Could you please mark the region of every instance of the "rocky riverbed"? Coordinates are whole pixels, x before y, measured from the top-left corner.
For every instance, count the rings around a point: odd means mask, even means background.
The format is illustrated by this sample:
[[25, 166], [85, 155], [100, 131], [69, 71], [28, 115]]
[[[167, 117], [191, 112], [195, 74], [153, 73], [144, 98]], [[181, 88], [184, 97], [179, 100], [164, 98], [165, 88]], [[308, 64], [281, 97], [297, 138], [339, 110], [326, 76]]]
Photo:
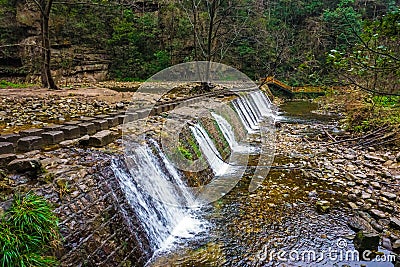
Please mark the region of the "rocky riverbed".
[[[329, 186], [333, 186], [337, 189], [331, 192], [335, 195], [340, 195], [345, 208], [350, 210], [354, 216], [348, 218], [348, 225], [356, 232], [379, 234], [382, 247], [388, 250], [400, 253], [400, 147], [392, 146], [368, 147], [359, 148], [341, 143], [335, 143], [330, 139], [337, 131], [337, 125], [336, 121], [321, 124], [311, 121], [307, 123], [283, 123], [281, 127], [277, 132], [277, 158], [282, 154], [289, 155], [290, 163], [283, 165], [288, 168], [299, 169], [305, 177], [313, 183], [318, 183], [322, 182]], [[329, 211], [330, 206], [334, 205], [335, 200], [322, 200], [317, 198], [316, 207], [321, 206], [321, 200]], [[317, 196], [317, 191], [309, 191], [309, 196]]]

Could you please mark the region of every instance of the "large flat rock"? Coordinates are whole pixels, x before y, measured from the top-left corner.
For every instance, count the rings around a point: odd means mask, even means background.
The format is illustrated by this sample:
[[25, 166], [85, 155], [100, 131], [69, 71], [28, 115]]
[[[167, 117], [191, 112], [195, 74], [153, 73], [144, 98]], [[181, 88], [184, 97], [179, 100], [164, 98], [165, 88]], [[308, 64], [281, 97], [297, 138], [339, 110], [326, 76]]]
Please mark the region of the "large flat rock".
[[22, 136], [18, 134], [7, 134], [5, 135], [1, 135], [0, 138], [0, 142], [9, 142], [14, 144], [15, 147], [17, 143], [17, 142]]
[[12, 172], [21, 173], [27, 172], [38, 173], [41, 171], [41, 162], [35, 159], [15, 159], [8, 164], [7, 169]]

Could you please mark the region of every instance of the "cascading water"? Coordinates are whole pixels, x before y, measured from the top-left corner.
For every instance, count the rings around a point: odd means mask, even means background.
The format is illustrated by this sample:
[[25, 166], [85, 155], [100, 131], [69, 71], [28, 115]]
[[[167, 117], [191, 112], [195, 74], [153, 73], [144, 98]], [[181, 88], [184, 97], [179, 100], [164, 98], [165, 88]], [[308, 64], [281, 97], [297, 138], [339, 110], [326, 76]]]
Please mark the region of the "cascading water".
[[124, 170], [118, 160], [112, 161], [112, 168], [130, 204], [134, 209], [148, 237], [152, 251], [169, 247], [175, 239], [184, 238], [189, 238], [195, 233], [202, 232], [203, 222], [194, 216], [194, 209], [183, 208], [185, 205], [190, 206], [196, 206], [193, 196], [185, 185], [176, 169], [163, 153], [156, 142], [152, 141], [150, 142], [156, 151], [158, 158], [152, 151], [150, 145], [144, 145], [136, 146], [127, 156], [128, 166], [135, 166], [130, 168], [128, 172]]
[[[165, 250], [172, 247], [181, 240], [198, 236], [200, 232], [204, 232], [208, 224], [199, 218], [200, 210], [200, 200], [196, 200], [193, 192], [185, 184], [180, 173], [165, 155], [157, 143], [149, 139], [144, 145], [129, 144], [126, 152], [125, 159], [128, 168], [118, 159], [113, 160], [112, 168], [129, 203], [133, 208], [148, 238], [152, 252]], [[229, 183], [237, 183], [230, 180], [230, 175], [241, 175], [238, 167], [224, 162], [207, 131], [199, 124], [189, 127], [198, 144], [205, 158], [213, 171], [214, 175], [219, 177], [214, 188], [224, 187], [231, 188]], [[259, 123], [265, 116], [271, 116], [270, 102], [262, 92], [254, 92], [236, 99], [232, 103], [247, 132], [252, 133], [259, 129]], [[228, 121], [218, 114], [212, 113], [233, 152], [240, 152], [237, 154], [247, 154], [254, 151], [253, 147], [244, 145], [237, 142], [232, 126]], [[201, 200], [201, 195], [196, 196]]]
[[266, 117], [270, 117], [275, 118], [275, 114], [271, 113], [271, 103], [269, 99], [260, 91], [249, 93], [236, 99], [232, 101], [232, 103], [248, 133], [254, 133], [255, 131], [259, 129], [258, 123]]
[[246, 146], [238, 143], [235, 136], [233, 129], [231, 125], [225, 118], [215, 113], [212, 113], [212, 115], [217, 122], [224, 136], [233, 152], [248, 153], [254, 150], [253, 147]]
[[204, 155], [207, 161], [210, 165], [215, 175], [219, 176], [228, 172], [230, 165], [224, 162], [221, 158], [221, 156], [205, 129], [200, 125], [198, 124], [194, 126], [189, 126]]

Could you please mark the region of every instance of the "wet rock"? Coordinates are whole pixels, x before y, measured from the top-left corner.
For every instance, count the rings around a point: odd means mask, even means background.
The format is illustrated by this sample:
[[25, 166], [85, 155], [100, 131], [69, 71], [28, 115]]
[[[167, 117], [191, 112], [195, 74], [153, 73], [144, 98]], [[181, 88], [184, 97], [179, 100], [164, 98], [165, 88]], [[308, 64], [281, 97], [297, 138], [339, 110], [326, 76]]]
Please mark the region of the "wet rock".
[[0, 142], [0, 154], [5, 154], [14, 153], [14, 148], [13, 143], [7, 142]]
[[356, 234], [354, 241], [354, 244], [357, 249], [357, 250], [362, 251], [368, 250], [373, 251], [377, 251], [380, 239], [379, 234], [375, 232], [367, 231], [361, 231]]
[[352, 210], [358, 210], [359, 209], [357, 205], [355, 203], [351, 202], [348, 203], [348, 204]]
[[122, 102], [118, 102], [117, 104], [116, 102], [116, 108], [119, 109], [123, 109], [125, 106], [126, 105]]
[[393, 249], [391, 243], [390, 239], [386, 237], [383, 237], [382, 240], [382, 247], [390, 251]]
[[0, 167], [4, 167], [8, 165], [11, 161], [15, 160], [18, 157], [14, 154], [3, 154], [1, 155], [0, 156]]
[[330, 203], [329, 201], [321, 200], [322, 201], [317, 201], [316, 203], [316, 207], [318, 212], [324, 214], [324, 213], [328, 213], [329, 212], [331, 208]]
[[372, 160], [374, 161], [385, 162], [386, 160], [382, 158], [375, 155], [367, 154], [364, 155], [365, 159]]
[[374, 220], [372, 220], [370, 224], [373, 228], [374, 229], [379, 232], [382, 232], [383, 230], [383, 226], [378, 223]]
[[377, 182], [372, 182], [370, 183], [372, 187], [379, 189], [381, 188], [380, 184]]
[[363, 191], [361, 194], [361, 199], [365, 199], [364, 200], [371, 198], [371, 194], [368, 193]]
[[400, 239], [396, 240], [393, 244], [392, 247], [395, 252], [400, 253]]
[[350, 154], [345, 154], [344, 157], [345, 159], [350, 160], [354, 160], [356, 157], [356, 155]]
[[24, 173], [28, 172], [33, 175], [36, 175], [42, 172], [41, 171], [42, 166], [40, 162], [36, 159], [15, 159], [8, 164], [7, 168], [10, 172], [19, 173]]
[[18, 140], [17, 145], [17, 150], [21, 152], [27, 152], [32, 150], [39, 149], [42, 147], [43, 143], [43, 138], [38, 136], [27, 136], [29, 137], [24, 137]]
[[375, 209], [371, 209], [370, 212], [371, 215], [377, 218], [386, 218], [386, 217], [385, 213], [379, 210]]
[[395, 217], [391, 217], [390, 219], [390, 223], [389, 223], [391, 227], [393, 227], [395, 229], [400, 230], [400, 219]]
[[398, 197], [397, 196], [396, 194], [384, 191], [382, 191], [381, 194], [383, 196], [387, 198], [387, 199], [394, 200]]

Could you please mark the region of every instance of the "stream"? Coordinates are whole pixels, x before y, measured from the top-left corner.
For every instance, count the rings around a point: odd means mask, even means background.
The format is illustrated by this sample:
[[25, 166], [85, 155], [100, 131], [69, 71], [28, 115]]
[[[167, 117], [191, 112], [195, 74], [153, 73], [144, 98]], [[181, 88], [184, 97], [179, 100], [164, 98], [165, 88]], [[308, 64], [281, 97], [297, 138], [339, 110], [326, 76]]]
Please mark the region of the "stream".
[[[320, 180], [311, 180], [305, 177], [301, 168], [290, 168], [308, 155], [303, 151], [280, 150], [278, 145], [274, 165], [284, 168], [272, 168], [260, 187], [252, 193], [248, 191], [252, 169], [247, 167], [242, 178], [231, 191], [215, 202], [190, 211], [189, 219], [185, 217], [184, 223], [177, 223], [175, 229], [169, 231], [170, 236], [160, 244], [154, 246], [155, 252], [146, 266], [353, 266], [394, 266], [391, 262], [363, 261], [359, 260], [353, 241], [355, 233], [348, 225], [348, 218], [353, 216], [352, 211], [348, 209], [340, 188]], [[291, 137], [295, 142], [303, 136], [313, 135], [313, 128], [309, 125], [322, 125], [334, 134], [337, 128], [337, 117], [312, 113], [319, 106], [307, 101], [285, 102], [280, 108], [278, 119], [283, 124], [303, 125]], [[329, 212], [317, 212], [317, 201], [328, 201]], [[388, 255], [391, 253], [379, 247], [380, 255]], [[278, 131], [278, 143], [282, 133]], [[196, 134], [199, 129], [191, 129]], [[250, 159], [249, 165], [253, 165]]]

